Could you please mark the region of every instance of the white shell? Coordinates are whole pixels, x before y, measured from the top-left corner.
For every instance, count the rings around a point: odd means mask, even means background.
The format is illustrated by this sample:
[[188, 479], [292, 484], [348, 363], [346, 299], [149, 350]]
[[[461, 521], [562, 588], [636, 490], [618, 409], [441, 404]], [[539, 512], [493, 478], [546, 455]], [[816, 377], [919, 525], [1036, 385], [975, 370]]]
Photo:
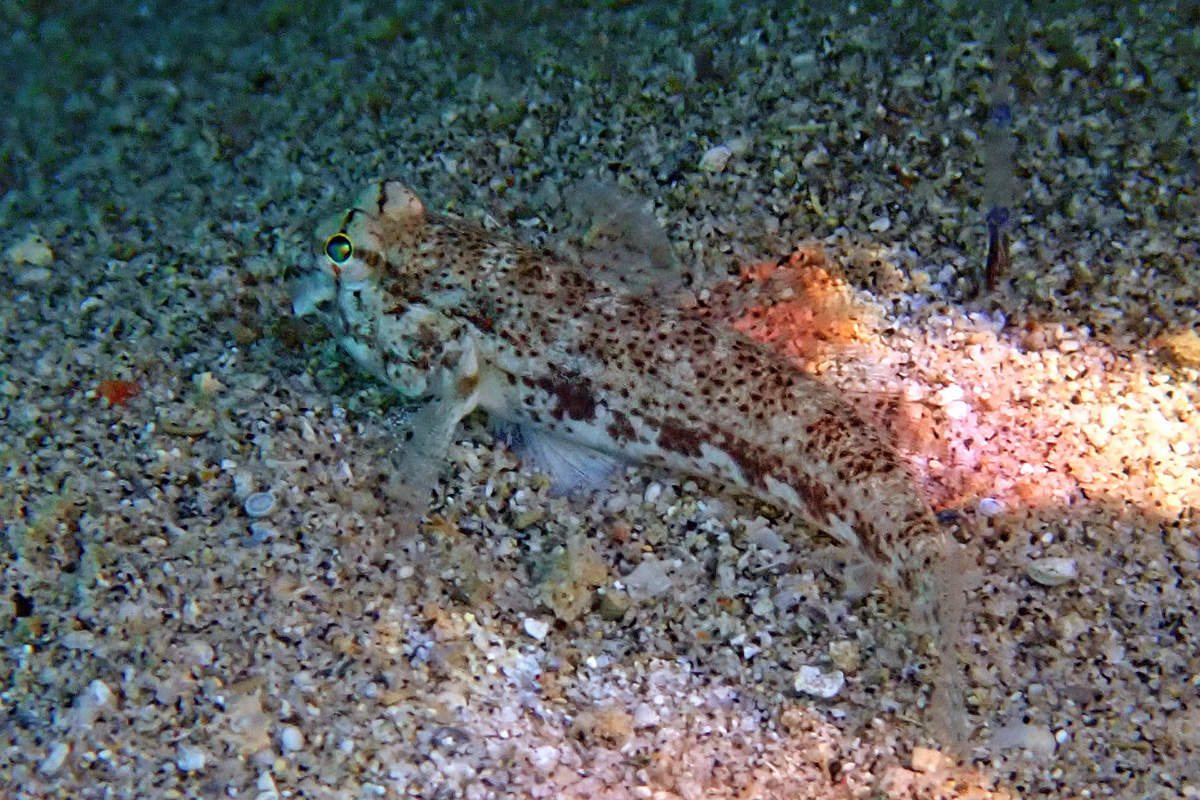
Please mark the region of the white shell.
[[1029, 578], [1040, 585], [1051, 587], [1065, 584], [1077, 578], [1078, 574], [1077, 563], [1075, 559], [1060, 557], [1045, 557], [1030, 562], [1026, 568], [1026, 573]]
[[550, 627], [547, 622], [533, 618], [527, 617], [523, 623], [523, 627], [527, 635], [539, 641], [544, 640], [549, 633]]
[[268, 515], [276, 508], [276, 499], [274, 493], [270, 491], [260, 492], [249, 495], [245, 500], [243, 506], [245, 513], [252, 518], [260, 518]]
[[304, 744], [304, 737], [300, 729], [292, 725], [284, 725], [280, 732], [280, 745], [283, 750], [292, 752], [300, 750]]
[[725, 167], [732, 155], [731, 149], [724, 145], [718, 145], [708, 150], [702, 157], [699, 163], [700, 170], [715, 173], [720, 173]]
[[953, 420], [962, 420], [969, 416], [970, 412], [970, 407], [964, 401], [958, 400], [951, 403], [945, 407], [945, 413], [947, 417]]
[[961, 400], [965, 397], [965, 393], [961, 386], [954, 384], [950, 384], [945, 386], [936, 393], [934, 400], [938, 405], [944, 407]]
[[1003, 503], [991, 497], [984, 497], [979, 500], [977, 507], [978, 513], [983, 516], [988, 517], [999, 515], [1005, 511], [1005, 507]]

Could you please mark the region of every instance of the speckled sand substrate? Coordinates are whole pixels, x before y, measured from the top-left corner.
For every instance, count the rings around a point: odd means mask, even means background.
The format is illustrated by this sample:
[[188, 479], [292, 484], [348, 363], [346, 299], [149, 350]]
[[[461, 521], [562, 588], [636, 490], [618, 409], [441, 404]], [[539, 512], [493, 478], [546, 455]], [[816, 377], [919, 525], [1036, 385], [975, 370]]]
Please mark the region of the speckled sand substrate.
[[[1012, 287], [972, 299], [983, 252], [979, 126], [986, 113], [992, 19], [907, 10], [802, 20], [781, 9], [667, 11], [653, 4], [544, 14], [544, 25], [478, 10], [468, 19], [431, 9], [277, 2], [246, 17], [177, 19], [95, 5], [42, 21], [3, 7], [6, 128], [0, 151], [0, 245], [37, 260], [39, 232], [55, 255], [47, 266], [5, 259], [0, 305], [4, 551], [0, 595], [0, 776], [6, 797], [990, 797], [1168, 797], [1200, 794], [1199, 372], [1155, 347], [1198, 326], [1196, 18], [1122, 6], [1118, 19], [1038, 16], [1012, 42], [1019, 193]], [[425, 524], [388, 516], [386, 394], [352, 370], [318, 329], [289, 321], [285, 272], [313, 254], [312, 229], [380, 173], [403, 176], [431, 201], [523, 231], [566, 230], [561, 195], [573, 179], [607, 176], [653, 199], [686, 265], [719, 295], [721, 274], [806, 247], [819, 249], [862, 313], [852, 338], [805, 353], [804, 365], [870, 407], [881, 403], [920, 480], [964, 543], [959, 668], [964, 707], [922, 709], [933, 675], [903, 657], [886, 595], [846, 601], [826, 542], [716, 488], [633, 470], [593, 496], [555, 499], [473, 420]], [[791, 681], [803, 665], [845, 672], [846, 686], [830, 701], [795, 695]], [[1026, 571], [1044, 557], [1074, 559], [1078, 577], [1054, 588], [1030, 581]], [[111, 408], [96, 393], [106, 379], [137, 381], [141, 395]], [[969, 733], [941, 763], [927, 749], [958, 724]], [[267, 490], [276, 502], [259, 518], [242, 511], [247, 495]]]

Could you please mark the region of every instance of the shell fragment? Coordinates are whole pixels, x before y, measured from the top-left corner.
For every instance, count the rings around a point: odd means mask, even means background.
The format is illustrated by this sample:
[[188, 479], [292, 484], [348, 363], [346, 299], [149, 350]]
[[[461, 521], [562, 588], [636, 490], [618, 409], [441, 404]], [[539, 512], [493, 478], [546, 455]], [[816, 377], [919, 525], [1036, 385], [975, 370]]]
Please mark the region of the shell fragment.
[[1033, 561], [1028, 564], [1025, 571], [1029, 578], [1040, 585], [1050, 587], [1059, 586], [1075, 580], [1078, 576], [1078, 567], [1075, 559], [1062, 557], [1045, 557]]

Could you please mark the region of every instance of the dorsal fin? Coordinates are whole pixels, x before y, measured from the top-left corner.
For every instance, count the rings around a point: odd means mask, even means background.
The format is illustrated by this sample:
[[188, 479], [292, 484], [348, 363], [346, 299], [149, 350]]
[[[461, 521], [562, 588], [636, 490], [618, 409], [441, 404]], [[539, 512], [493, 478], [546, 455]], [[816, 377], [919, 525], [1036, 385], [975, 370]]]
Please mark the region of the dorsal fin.
[[583, 229], [583, 251], [577, 255], [581, 267], [592, 277], [613, 287], [619, 287], [639, 296], [661, 296], [673, 294], [687, 285], [686, 276], [669, 237], [648, 207], [648, 202], [610, 182], [587, 178], [569, 187], [565, 193], [567, 207], [578, 226]]

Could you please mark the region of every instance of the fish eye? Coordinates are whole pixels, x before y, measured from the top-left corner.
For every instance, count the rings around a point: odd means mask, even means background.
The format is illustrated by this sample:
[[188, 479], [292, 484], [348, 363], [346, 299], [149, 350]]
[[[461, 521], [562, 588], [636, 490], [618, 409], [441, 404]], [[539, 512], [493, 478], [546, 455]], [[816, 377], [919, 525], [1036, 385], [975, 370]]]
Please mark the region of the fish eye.
[[340, 232], [333, 235], [326, 241], [325, 248], [325, 253], [330, 260], [336, 265], [340, 265], [346, 262], [353, 254], [354, 249], [353, 244], [349, 237]]

